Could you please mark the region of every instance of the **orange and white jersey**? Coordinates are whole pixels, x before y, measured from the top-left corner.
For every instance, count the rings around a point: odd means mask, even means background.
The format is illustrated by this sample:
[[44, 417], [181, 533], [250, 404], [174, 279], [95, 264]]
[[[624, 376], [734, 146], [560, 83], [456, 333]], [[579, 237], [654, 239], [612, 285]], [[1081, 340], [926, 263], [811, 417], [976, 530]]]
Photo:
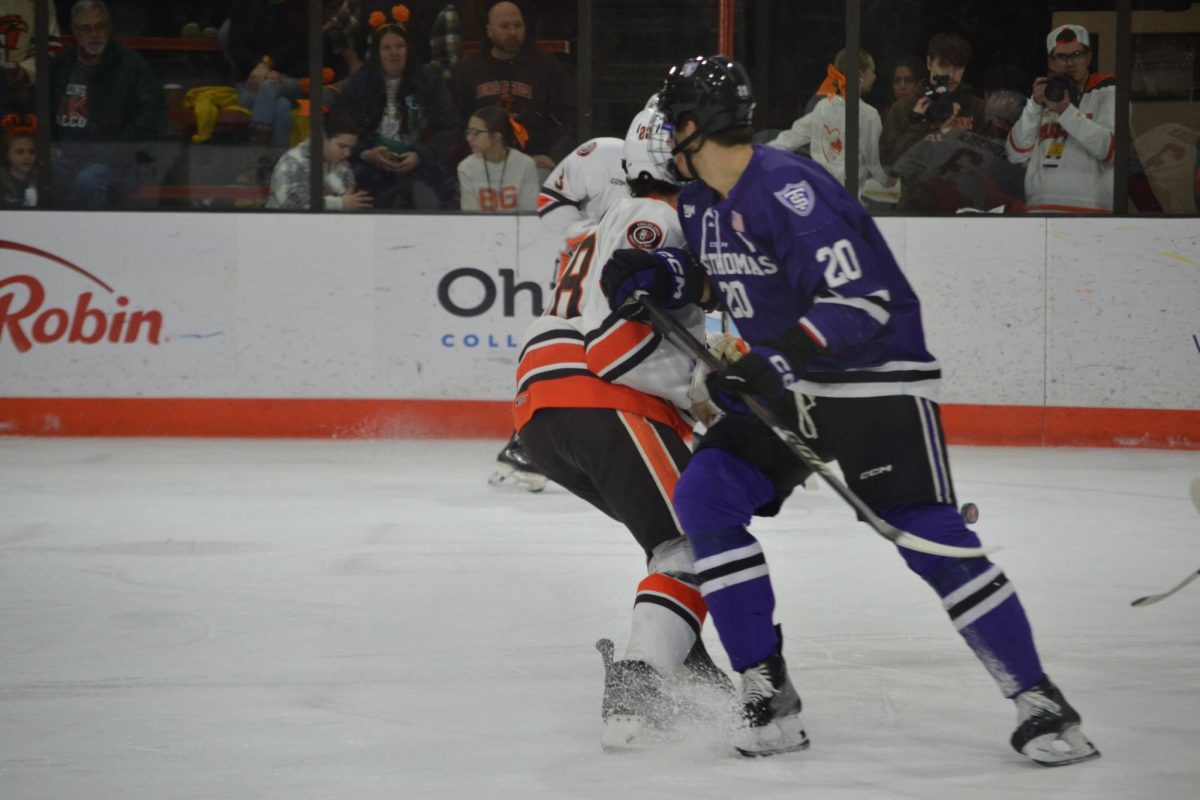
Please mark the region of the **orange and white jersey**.
[[[678, 414], [692, 405], [688, 392], [695, 367], [693, 359], [665, 340], [645, 322], [627, 319], [621, 311], [611, 311], [600, 285], [601, 270], [615, 250], [629, 248], [652, 250], [664, 247], [684, 247], [684, 240], [674, 205], [659, 198], [627, 198], [608, 210], [597, 227], [585, 235], [557, 278], [555, 293], [544, 315], [530, 324], [522, 344], [514, 409], [518, 429], [541, 407], [601, 407], [633, 411], [676, 427], [685, 436], [692, 426]], [[690, 306], [673, 313], [702, 341], [704, 337], [704, 314], [698, 307]]]
[[1108, 213], [1112, 210], [1115, 140], [1115, 79], [1110, 75], [1092, 74], [1077, 104], [1069, 105], [1061, 116], [1029, 99], [1021, 116], [1010, 131], [1006, 145], [1008, 160], [1014, 163], [1027, 163], [1025, 179], [1026, 203], [1028, 212]]
[[558, 163], [543, 183], [538, 196], [537, 205], [539, 217], [544, 225], [567, 240], [575, 239], [596, 225], [608, 209], [616, 203], [629, 197], [622, 165], [624, 142], [621, 138], [602, 137], [588, 140]]

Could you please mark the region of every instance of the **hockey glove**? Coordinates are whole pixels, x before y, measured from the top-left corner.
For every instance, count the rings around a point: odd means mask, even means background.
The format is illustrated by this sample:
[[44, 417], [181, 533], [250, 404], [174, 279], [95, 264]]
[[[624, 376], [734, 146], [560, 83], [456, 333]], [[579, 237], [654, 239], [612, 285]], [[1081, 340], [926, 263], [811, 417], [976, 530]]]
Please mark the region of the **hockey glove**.
[[685, 251], [670, 248], [654, 251], [626, 249], [615, 250], [601, 272], [601, 286], [609, 301], [610, 308], [617, 309], [629, 301], [637, 291], [644, 291], [657, 306], [664, 309], [677, 309], [689, 304], [699, 304], [708, 279], [701, 267]]
[[756, 396], [769, 403], [780, 399], [794, 381], [797, 369], [819, 354], [818, 345], [801, 329], [797, 326], [783, 336], [753, 347], [747, 354], [735, 363], [708, 376], [706, 383], [712, 401], [724, 410], [734, 413], [751, 413], [741, 396], [745, 394]]

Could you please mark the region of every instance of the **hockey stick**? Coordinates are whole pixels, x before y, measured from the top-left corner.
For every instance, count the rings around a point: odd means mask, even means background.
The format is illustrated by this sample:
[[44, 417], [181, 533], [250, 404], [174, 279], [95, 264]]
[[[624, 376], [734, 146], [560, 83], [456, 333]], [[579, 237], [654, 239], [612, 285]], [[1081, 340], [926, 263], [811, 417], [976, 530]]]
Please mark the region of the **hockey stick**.
[[[960, 558], [984, 556], [998, 548], [975, 548], [946, 545], [928, 540], [897, 528], [876, 515], [856, 493], [837, 477], [817, 454], [769, 408], [749, 394], [742, 394], [741, 398], [755, 415], [769, 427], [788, 447], [794, 454], [825, 481], [876, 533], [900, 547], [935, 555]], [[653, 327], [662, 335], [684, 351], [714, 370], [720, 370], [723, 365], [705, 346], [694, 338], [681, 323], [658, 308], [645, 293], [638, 291], [633, 296], [650, 317]]]
[[[1178, 584], [1165, 592], [1137, 598], [1130, 603], [1132, 607], [1142, 607], [1156, 603], [1178, 592], [1200, 576], [1200, 569], [1198, 569]], [[1192, 501], [1197, 510], [1200, 511], [1200, 478], [1194, 478], [1190, 486], [1190, 493]]]
[[1156, 603], [1174, 594], [1182, 589], [1200, 576], [1200, 569], [1190, 575], [1178, 584], [1165, 592], [1141, 597], [1136, 599], [1131, 602], [1131, 606], [1136, 607], [1142, 607]]

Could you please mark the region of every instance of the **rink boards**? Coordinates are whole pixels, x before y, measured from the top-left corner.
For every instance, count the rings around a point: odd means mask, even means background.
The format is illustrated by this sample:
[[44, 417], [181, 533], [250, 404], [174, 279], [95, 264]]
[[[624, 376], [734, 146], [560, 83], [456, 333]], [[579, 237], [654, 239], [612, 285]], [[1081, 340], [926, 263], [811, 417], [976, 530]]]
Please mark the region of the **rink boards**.
[[[558, 241], [529, 216], [38, 213], [0, 213], [0, 433], [20, 435], [151, 435], [467, 437], [506, 435], [517, 350], [525, 327], [548, 303]], [[922, 299], [930, 347], [943, 363], [945, 424], [951, 442], [1200, 448], [1200, 237], [1194, 219], [882, 218], [880, 226]]]

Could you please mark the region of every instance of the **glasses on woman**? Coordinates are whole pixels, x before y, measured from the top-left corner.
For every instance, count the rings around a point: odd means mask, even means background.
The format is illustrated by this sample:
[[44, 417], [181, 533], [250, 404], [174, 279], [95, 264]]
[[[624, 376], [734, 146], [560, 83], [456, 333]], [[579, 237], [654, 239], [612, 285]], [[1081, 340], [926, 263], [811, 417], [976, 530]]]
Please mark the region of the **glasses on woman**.
[[1088, 55], [1088, 51], [1084, 50], [1071, 53], [1056, 53], [1051, 56], [1051, 60], [1056, 64], [1063, 65], [1070, 63], [1078, 63], [1084, 61]]

